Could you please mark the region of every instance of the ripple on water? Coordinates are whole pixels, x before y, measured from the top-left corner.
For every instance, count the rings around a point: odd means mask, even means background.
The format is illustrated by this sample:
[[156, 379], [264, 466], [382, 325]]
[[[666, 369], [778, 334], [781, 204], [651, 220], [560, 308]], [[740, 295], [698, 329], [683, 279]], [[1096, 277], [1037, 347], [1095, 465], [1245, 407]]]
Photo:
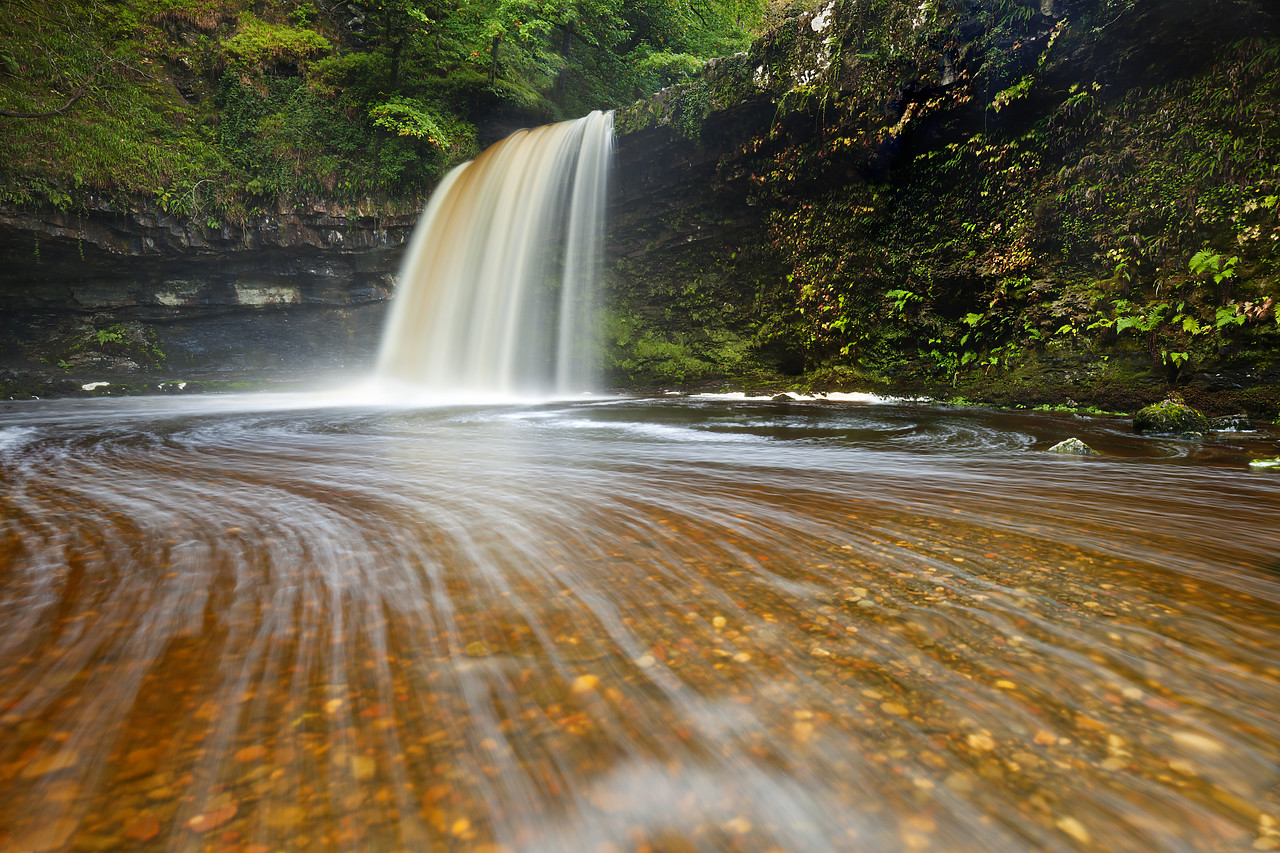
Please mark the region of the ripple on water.
[[[1278, 841], [1280, 580], [1273, 566], [1280, 479], [1249, 476], [1241, 449], [1163, 456], [1113, 422], [950, 410], [903, 404], [660, 400], [386, 409], [252, 398], [234, 401], [93, 401], [0, 411], [0, 847], [27, 850], [124, 846], [174, 850], [216, 842], [230, 849], [503, 849], [524, 851], [673, 850], [1245, 850]], [[1108, 454], [1088, 461], [1041, 454], [1069, 428]]]

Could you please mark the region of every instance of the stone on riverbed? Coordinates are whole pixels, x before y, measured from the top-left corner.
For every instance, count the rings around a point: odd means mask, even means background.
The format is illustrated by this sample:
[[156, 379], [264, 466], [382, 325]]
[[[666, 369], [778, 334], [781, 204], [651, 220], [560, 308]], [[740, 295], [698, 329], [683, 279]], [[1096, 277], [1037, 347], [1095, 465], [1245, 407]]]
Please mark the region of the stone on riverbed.
[[1212, 419], [1210, 423], [1210, 430], [1216, 432], [1254, 432], [1255, 428], [1247, 414], [1235, 414]]
[[1202, 434], [1209, 430], [1209, 420], [1204, 414], [1188, 405], [1177, 395], [1171, 395], [1164, 400], [1142, 409], [1135, 414], [1133, 422], [1135, 432], [1142, 433], [1171, 434]]
[[1092, 448], [1078, 438], [1072, 437], [1056, 444], [1047, 450], [1052, 453], [1083, 455], [1099, 455], [1097, 451]]
[[1250, 461], [1249, 466], [1256, 470], [1273, 470], [1280, 471], [1280, 457], [1258, 459]]

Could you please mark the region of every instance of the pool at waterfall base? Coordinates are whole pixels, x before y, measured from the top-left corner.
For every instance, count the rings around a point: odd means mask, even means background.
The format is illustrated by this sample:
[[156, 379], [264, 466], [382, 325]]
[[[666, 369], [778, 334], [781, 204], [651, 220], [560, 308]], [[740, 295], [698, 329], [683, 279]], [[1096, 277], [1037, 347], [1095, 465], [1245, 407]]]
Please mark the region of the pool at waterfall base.
[[[1220, 851], [1280, 849], [1280, 478], [1247, 462], [1277, 453], [1275, 433], [1217, 435], [1195, 441], [1132, 435], [1127, 420], [981, 410], [866, 398], [785, 402], [714, 398], [616, 398], [410, 407], [301, 394], [0, 403], [0, 850], [341, 851], [1020, 851]], [[1102, 452], [1086, 459], [1045, 452], [1072, 435]]]

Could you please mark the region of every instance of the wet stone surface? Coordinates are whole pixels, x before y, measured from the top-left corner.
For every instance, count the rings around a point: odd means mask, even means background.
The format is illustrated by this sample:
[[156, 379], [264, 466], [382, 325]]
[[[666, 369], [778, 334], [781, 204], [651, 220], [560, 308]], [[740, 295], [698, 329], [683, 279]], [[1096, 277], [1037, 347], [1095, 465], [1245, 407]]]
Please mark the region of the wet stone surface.
[[[714, 851], [1235, 851], [1280, 849], [1280, 568], [1274, 542], [1280, 480], [1247, 464], [1275, 454], [1275, 435], [1168, 442], [1131, 435], [1127, 422], [885, 405], [699, 399], [395, 410], [265, 394], [234, 398], [73, 401], [7, 405], [0, 419], [0, 849], [20, 851]], [[1103, 453], [1089, 460], [1041, 452], [1071, 434]]]

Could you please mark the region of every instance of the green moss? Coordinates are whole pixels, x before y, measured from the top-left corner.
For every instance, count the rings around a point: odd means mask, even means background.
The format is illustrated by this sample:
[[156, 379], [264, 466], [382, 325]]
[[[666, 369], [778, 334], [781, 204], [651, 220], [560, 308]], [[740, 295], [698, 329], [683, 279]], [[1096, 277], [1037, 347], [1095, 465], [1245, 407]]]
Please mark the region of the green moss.
[[1178, 397], [1171, 397], [1139, 410], [1134, 417], [1134, 431], [1141, 433], [1172, 434], [1201, 434], [1209, 430], [1209, 422], [1203, 413], [1189, 406]]
[[629, 107], [623, 108], [615, 112], [614, 121], [615, 133], [620, 137], [643, 130], [658, 126], [666, 114], [661, 104], [653, 98], [639, 101]]
[[704, 73], [705, 84], [710, 96], [711, 109], [725, 109], [739, 105], [749, 98], [761, 92], [761, 88], [754, 79], [754, 68], [751, 64], [749, 56], [745, 53], [712, 61]]
[[249, 12], [242, 12], [239, 17], [237, 32], [223, 43], [223, 50], [229, 67], [240, 72], [251, 71], [261, 72], [270, 63], [290, 62], [303, 63], [331, 50], [333, 46], [329, 40], [313, 30], [265, 22]]

